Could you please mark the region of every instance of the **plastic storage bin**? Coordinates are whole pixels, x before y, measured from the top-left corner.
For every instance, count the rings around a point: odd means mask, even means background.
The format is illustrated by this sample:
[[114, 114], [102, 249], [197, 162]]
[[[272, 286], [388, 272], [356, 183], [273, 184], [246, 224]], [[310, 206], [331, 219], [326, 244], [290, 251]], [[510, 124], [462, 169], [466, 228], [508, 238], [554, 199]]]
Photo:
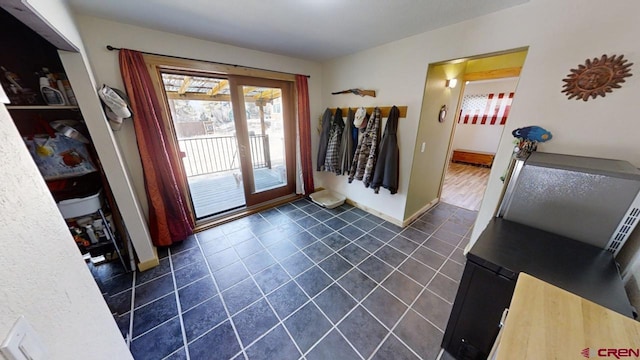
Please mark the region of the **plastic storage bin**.
[[345, 196], [328, 190], [320, 190], [322, 191], [315, 192], [310, 195], [311, 200], [315, 203], [321, 206], [331, 209], [337, 207], [341, 205], [345, 202], [346, 198]]
[[65, 200], [61, 201], [57, 203], [59, 209], [64, 219], [74, 218], [87, 215], [92, 214], [98, 211], [101, 207], [101, 192], [82, 198], [77, 198]]

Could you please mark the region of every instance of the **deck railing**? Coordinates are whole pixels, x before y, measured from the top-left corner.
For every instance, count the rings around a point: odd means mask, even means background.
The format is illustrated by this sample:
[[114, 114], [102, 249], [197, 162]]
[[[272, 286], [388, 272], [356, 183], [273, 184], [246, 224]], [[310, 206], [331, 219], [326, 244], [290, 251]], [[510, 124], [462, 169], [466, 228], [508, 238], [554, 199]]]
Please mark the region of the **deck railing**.
[[[237, 140], [235, 136], [211, 136], [177, 140], [183, 156], [183, 162], [185, 170], [187, 176], [192, 176], [208, 174], [229, 171], [239, 169], [240, 165]], [[271, 163], [269, 151], [269, 142], [268, 135], [251, 135], [249, 138], [251, 153], [251, 158], [254, 169], [261, 168], [270, 167]]]

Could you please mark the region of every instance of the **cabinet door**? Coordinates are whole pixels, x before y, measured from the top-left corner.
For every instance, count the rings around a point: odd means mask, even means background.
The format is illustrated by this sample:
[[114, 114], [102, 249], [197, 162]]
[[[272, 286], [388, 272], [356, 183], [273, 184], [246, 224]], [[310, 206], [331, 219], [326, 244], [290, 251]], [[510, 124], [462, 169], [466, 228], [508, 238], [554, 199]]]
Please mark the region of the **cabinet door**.
[[491, 349], [493, 343], [499, 331], [499, 323], [503, 310], [508, 307], [515, 287], [515, 281], [504, 277], [468, 261], [465, 268], [443, 340], [443, 348], [458, 360], [469, 359], [486, 359]]

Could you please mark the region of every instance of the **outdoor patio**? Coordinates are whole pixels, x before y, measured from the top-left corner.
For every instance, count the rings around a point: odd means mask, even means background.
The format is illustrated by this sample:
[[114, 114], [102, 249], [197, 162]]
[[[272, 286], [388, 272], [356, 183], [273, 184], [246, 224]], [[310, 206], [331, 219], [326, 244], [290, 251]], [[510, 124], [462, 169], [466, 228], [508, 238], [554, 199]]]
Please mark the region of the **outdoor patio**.
[[[242, 182], [236, 182], [233, 170], [220, 173], [216, 173], [193, 176], [188, 177], [189, 186], [195, 212], [197, 218], [201, 218], [217, 214], [244, 206], [245, 204], [244, 191]], [[253, 169], [256, 182], [256, 188], [263, 189], [282, 185], [281, 176], [276, 168], [271, 169], [267, 168]], [[234, 170], [239, 174], [239, 170]]]

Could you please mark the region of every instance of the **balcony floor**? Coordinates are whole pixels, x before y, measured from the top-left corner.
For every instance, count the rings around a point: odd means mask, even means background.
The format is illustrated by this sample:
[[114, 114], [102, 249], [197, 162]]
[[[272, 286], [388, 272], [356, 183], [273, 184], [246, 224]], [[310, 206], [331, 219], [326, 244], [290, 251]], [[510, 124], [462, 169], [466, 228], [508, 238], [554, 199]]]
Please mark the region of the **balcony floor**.
[[[240, 171], [192, 176], [188, 177], [188, 181], [195, 213], [197, 218], [202, 218], [220, 213], [240, 207], [245, 206], [245, 202], [244, 191], [242, 182], [236, 182], [234, 175], [235, 172], [240, 178]], [[279, 174], [276, 168], [263, 168], [254, 170], [257, 188], [264, 189], [282, 185]]]

